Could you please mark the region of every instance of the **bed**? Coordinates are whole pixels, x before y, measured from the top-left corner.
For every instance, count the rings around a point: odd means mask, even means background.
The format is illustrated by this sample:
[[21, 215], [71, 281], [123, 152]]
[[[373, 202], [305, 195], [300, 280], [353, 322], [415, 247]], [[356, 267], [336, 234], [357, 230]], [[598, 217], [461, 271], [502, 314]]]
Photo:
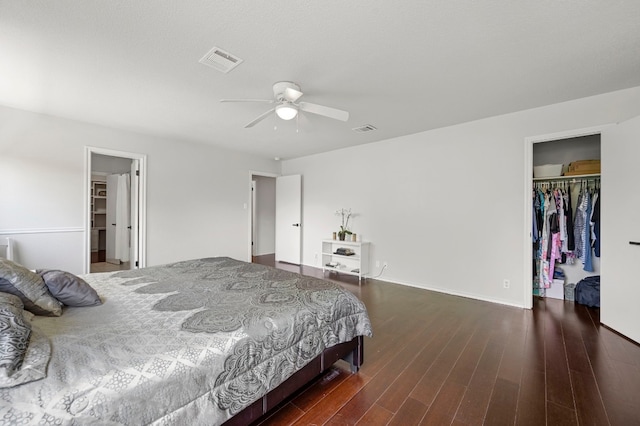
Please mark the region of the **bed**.
[[[0, 421], [11, 424], [98, 424], [102, 425], [141, 424], [250, 424], [341, 358], [350, 362], [352, 371], [357, 371], [363, 360], [363, 336], [371, 336], [371, 325], [364, 305], [351, 293], [328, 281], [223, 257], [192, 260], [128, 271], [92, 274], [81, 277], [100, 295], [102, 305], [64, 308], [59, 317], [33, 316], [30, 321], [32, 330], [29, 346], [41, 359], [50, 349], [50, 357], [46, 363], [46, 377], [0, 390]], [[28, 370], [33, 355], [28, 348], [22, 369]]]

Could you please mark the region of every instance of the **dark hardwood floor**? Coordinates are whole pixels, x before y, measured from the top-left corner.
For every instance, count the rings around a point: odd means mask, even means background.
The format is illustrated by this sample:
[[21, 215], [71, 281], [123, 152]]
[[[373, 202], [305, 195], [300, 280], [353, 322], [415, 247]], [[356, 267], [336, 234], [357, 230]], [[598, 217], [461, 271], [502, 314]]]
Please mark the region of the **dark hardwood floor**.
[[[374, 332], [373, 338], [365, 338], [365, 361], [359, 373], [351, 375], [346, 364], [338, 363], [262, 421], [260, 425], [447, 425], [640, 425], [640, 347], [599, 324], [599, 310], [555, 299], [536, 299], [532, 311], [448, 295], [370, 279], [359, 288], [356, 277], [327, 273], [326, 278], [334, 280], [358, 296], [367, 306]], [[322, 271], [315, 268], [275, 263], [272, 256], [261, 256], [253, 261], [321, 278]]]

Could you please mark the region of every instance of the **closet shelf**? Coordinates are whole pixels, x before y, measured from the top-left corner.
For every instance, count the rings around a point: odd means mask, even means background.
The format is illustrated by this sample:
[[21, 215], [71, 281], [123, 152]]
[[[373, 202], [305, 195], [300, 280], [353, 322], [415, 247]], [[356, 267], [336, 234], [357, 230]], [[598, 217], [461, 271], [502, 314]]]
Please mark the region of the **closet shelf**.
[[560, 176], [554, 177], [547, 177], [533, 178], [533, 181], [548, 181], [571, 180], [578, 180], [587, 179], [600, 178], [601, 174], [587, 174], [583, 175]]

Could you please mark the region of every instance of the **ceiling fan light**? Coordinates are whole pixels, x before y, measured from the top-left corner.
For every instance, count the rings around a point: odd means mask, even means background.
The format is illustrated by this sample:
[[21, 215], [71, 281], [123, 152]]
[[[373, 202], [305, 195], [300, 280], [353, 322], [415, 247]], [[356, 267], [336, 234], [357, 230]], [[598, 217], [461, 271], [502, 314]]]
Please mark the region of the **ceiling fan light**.
[[298, 110], [296, 106], [289, 104], [281, 104], [276, 107], [276, 113], [281, 119], [286, 120], [290, 120], [296, 117]]

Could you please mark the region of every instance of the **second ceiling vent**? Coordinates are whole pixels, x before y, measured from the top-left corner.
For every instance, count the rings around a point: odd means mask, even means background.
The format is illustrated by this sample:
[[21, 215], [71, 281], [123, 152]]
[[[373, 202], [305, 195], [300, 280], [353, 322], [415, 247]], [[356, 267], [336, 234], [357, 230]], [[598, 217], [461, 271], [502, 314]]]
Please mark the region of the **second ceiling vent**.
[[367, 124], [351, 129], [354, 131], [359, 133], [363, 133], [377, 130], [377, 128], [372, 125], [368, 124]]

